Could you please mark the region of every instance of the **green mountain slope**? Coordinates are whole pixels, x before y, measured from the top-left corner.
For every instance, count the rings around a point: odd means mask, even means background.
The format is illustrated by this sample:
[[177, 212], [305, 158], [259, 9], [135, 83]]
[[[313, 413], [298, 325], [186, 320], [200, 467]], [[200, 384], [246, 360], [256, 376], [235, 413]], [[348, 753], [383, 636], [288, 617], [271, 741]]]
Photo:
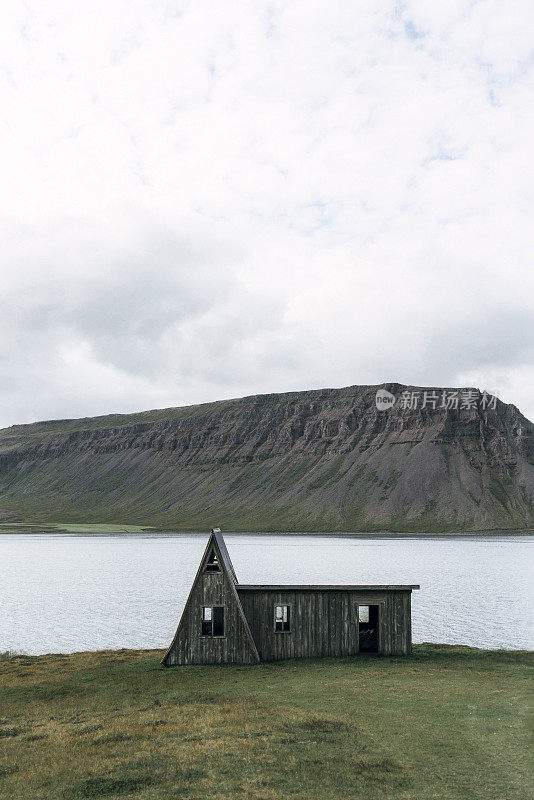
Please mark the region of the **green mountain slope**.
[[[376, 387], [357, 387], [257, 396], [181, 408], [16, 426], [0, 430], [0, 519], [46, 522], [113, 522], [203, 530], [216, 523], [228, 530], [393, 530], [404, 531], [471, 530], [530, 527], [534, 524], [534, 426], [513, 406], [497, 402], [496, 409], [483, 408], [478, 394], [475, 409], [403, 408], [398, 401], [390, 410], [378, 411], [375, 402]], [[412, 388], [388, 383], [385, 387], [397, 396]]]

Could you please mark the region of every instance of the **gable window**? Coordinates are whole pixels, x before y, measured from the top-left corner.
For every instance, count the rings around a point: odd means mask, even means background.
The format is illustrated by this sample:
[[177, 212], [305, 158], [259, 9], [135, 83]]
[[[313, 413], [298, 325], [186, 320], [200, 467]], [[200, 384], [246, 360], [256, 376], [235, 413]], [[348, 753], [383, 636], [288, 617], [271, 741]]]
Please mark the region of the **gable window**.
[[217, 556], [214, 549], [212, 549], [205, 567], [205, 571], [210, 572], [220, 572], [220, 567], [218, 561]]
[[275, 632], [290, 632], [290, 605], [275, 605]]
[[219, 637], [224, 636], [224, 606], [215, 606], [211, 607], [202, 607], [202, 636], [210, 636]]

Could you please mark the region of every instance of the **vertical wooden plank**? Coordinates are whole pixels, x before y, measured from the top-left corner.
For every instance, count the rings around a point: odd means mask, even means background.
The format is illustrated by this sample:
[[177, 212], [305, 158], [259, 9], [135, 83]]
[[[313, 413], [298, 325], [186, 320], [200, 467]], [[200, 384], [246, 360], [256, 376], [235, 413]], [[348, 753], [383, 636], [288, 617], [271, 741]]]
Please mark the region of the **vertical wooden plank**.
[[264, 596], [258, 594], [254, 596], [254, 614], [255, 636], [258, 642], [260, 650], [260, 657], [264, 660], [270, 660], [271, 656], [269, 644], [269, 640], [267, 622], [264, 611]]
[[[291, 616], [290, 618], [290, 623], [291, 631], [283, 636], [286, 641], [286, 657], [291, 658], [295, 658], [295, 653], [298, 652], [298, 646], [295, 641], [301, 638], [301, 631], [299, 627], [291, 624]], [[296, 593], [291, 593], [287, 598], [286, 602], [290, 607], [290, 615], [295, 614], [296, 608]]]
[[[273, 650], [273, 659], [278, 660], [281, 658], [281, 647], [279, 641], [279, 634], [275, 633], [273, 627], [273, 618], [271, 612], [271, 617], [270, 624], [272, 640]], [[281, 603], [279, 594], [273, 594], [271, 603], [269, 611], [272, 612], [273, 608], [273, 605]]]
[[328, 594], [327, 592], [323, 592], [323, 603], [325, 623], [322, 631], [323, 637], [323, 652], [326, 657], [330, 656], [330, 604]]
[[293, 639], [293, 658], [302, 658], [304, 645], [306, 638], [306, 628], [305, 626], [306, 616], [303, 610], [303, 593], [296, 592], [293, 596], [294, 597], [293, 604], [294, 602], [293, 619], [291, 623], [293, 631], [292, 635]]
[[394, 645], [392, 649], [395, 654], [399, 653], [401, 646], [401, 641], [399, 622], [399, 618], [401, 610], [400, 604], [401, 598], [398, 593], [392, 593], [393, 626], [392, 628]]
[[266, 660], [270, 661], [275, 659], [275, 648], [273, 628], [273, 606], [275, 601], [273, 593], [267, 593], [262, 595], [262, 609], [261, 609], [263, 625], [263, 634], [265, 638]]
[[355, 655], [359, 653], [359, 637], [358, 632], [357, 609], [357, 603], [351, 595], [349, 599], [349, 626], [350, 648], [350, 654]]
[[341, 656], [344, 654], [344, 593], [340, 591], [337, 595], [337, 612], [339, 632], [338, 633], [338, 655]]
[[354, 654], [359, 653], [359, 634], [358, 611], [358, 600], [357, 596], [351, 595], [351, 606], [350, 610], [351, 622], [350, 624], [352, 640], [352, 647]]
[[315, 598], [316, 607], [315, 636], [315, 657], [319, 657], [323, 655], [322, 649], [323, 643], [324, 618], [323, 599], [323, 594], [318, 592]]
[[353, 655], [354, 650], [353, 648], [352, 625], [352, 607], [350, 593], [347, 592], [346, 597], [346, 609], [345, 613], [346, 623], [345, 635], [346, 639], [346, 649], [347, 655]]
[[328, 613], [327, 643], [328, 647], [328, 656], [332, 658], [335, 654], [335, 639], [336, 635], [335, 624], [335, 594], [330, 592], [325, 592], [325, 596], [327, 601]]
[[318, 623], [317, 598], [316, 593], [310, 593], [310, 597], [308, 600], [309, 617], [308, 638], [308, 653], [310, 657], [315, 657], [317, 654], [317, 641], [316, 632]]
[[308, 617], [308, 622], [307, 633], [308, 639], [307, 652], [306, 650], [307, 657], [315, 657], [316, 653], [316, 637], [315, 633], [317, 624], [317, 616], [316, 593], [310, 593], [310, 597], [307, 600], [306, 604]]
[[336, 658], [339, 654], [339, 635], [340, 631], [339, 618], [339, 592], [329, 592], [330, 598], [330, 604], [329, 602], [331, 617], [331, 655]]
[[329, 655], [328, 639], [329, 619], [328, 599], [325, 592], [322, 592], [320, 596], [321, 600], [321, 623], [319, 632], [321, 644], [320, 655], [324, 657]]
[[412, 650], [412, 626], [411, 603], [412, 598], [411, 591], [406, 593], [406, 618], [407, 636], [407, 655], [411, 654]]

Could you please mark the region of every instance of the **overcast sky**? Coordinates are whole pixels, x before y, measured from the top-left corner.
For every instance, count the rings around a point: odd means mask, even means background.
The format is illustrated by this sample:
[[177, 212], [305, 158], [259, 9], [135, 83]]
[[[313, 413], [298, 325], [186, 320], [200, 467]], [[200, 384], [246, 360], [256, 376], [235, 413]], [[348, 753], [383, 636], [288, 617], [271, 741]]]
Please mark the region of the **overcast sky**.
[[432, 386], [477, 386], [496, 392], [534, 420], [533, 38], [533, 0], [469, 0], [235, 2], [111, 0], [4, 1], [0, 29], [0, 241], [0, 426], [43, 419], [83, 416], [179, 405], [256, 393], [393, 381]]

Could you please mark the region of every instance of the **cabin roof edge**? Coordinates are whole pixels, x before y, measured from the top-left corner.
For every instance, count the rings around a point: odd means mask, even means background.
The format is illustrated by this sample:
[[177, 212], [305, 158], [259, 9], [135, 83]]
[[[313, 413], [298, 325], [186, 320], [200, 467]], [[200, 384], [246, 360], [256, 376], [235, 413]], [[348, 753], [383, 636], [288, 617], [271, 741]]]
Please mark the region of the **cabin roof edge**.
[[325, 584], [319, 585], [311, 584], [293, 585], [287, 584], [283, 585], [257, 584], [238, 584], [236, 588], [240, 591], [326, 591], [396, 591], [406, 591], [419, 590], [421, 585], [360, 585], [338, 584]]
[[211, 529], [210, 541], [213, 537], [219, 550], [225, 568], [230, 578], [233, 580], [234, 584], [238, 585], [238, 580], [222, 533], [220, 528]]

